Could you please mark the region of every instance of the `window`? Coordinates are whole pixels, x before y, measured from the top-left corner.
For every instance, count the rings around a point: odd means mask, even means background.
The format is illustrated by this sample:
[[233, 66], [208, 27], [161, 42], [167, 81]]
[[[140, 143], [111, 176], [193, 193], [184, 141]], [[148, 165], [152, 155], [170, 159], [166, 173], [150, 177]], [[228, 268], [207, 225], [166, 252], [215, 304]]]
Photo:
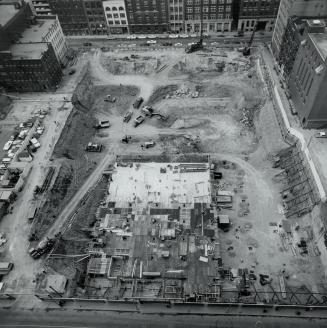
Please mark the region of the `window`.
[[216, 4], [217, 2], [217, 0], [211, 0], [211, 4]]
[[113, 11], [117, 11], [117, 8], [115, 7], [112, 8]]
[[210, 9], [211, 12], [215, 12], [216, 11], [216, 7], [215, 6], [211, 6]]
[[118, 13], [114, 13], [113, 16], [115, 18], [119, 18], [119, 17]]
[[120, 25], [120, 21], [115, 20], [115, 24]]
[[126, 21], [125, 20], [121, 20], [121, 24], [122, 24], [126, 25]]
[[193, 8], [191, 7], [187, 7], [187, 13], [192, 13], [193, 12]]
[[123, 18], [125, 18], [125, 13], [120, 13], [120, 17]]
[[192, 5], [193, 4], [193, 0], [187, 0], [187, 5]]
[[209, 2], [209, 0], [203, 0], [203, 4], [208, 4]]
[[203, 12], [208, 12], [209, 10], [208, 6], [204, 6], [203, 8]]
[[124, 11], [124, 9], [121, 5], [119, 8], [119, 10]]
[[223, 12], [223, 7], [221, 6], [218, 7], [218, 12]]
[[195, 13], [200, 13], [200, 7], [195, 7], [194, 10]]
[[230, 12], [231, 8], [230, 6], [226, 6], [225, 9], [226, 12]]
[[223, 14], [218, 14], [217, 17], [219, 19], [223, 19]]
[[208, 19], [208, 15], [206, 14], [203, 15], [203, 20], [207, 20]]
[[214, 14], [210, 14], [210, 19], [212, 19], [212, 20], [216, 18], [216, 15]]
[[187, 20], [192, 20], [193, 19], [193, 15], [187, 15]]
[[108, 7], [106, 7], [106, 11], [110, 11], [111, 9]]

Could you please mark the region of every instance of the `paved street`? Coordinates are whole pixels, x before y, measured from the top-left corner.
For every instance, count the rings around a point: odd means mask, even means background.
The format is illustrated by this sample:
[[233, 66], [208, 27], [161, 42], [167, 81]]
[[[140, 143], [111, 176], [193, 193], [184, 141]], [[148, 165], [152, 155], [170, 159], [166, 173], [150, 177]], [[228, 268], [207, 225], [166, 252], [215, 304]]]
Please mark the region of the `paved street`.
[[240, 316], [236, 317], [230, 316], [196, 316], [190, 315], [184, 316], [154, 315], [149, 315], [130, 313], [115, 313], [88, 311], [81, 312], [61, 311], [41, 312], [43, 311], [12, 311], [0, 310], [0, 319], [1, 317], [0, 327], [36, 327], [41, 328], [46, 327], [59, 328], [73, 327], [84, 328], [133, 327], [153, 328], [154, 327], [162, 328], [167, 327], [172, 328], [195, 327], [244, 328], [250, 327], [265, 328], [273, 328], [278, 327], [283, 328], [298, 327], [296, 328], [317, 327], [321, 328], [326, 327], [327, 321], [287, 318], [267, 318]]

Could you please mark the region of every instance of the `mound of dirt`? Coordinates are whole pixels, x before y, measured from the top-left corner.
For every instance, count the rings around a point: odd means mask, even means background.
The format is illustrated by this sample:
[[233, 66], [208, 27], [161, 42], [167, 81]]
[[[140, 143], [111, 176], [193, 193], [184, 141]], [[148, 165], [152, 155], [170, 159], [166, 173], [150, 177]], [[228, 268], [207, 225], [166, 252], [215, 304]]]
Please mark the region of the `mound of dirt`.
[[[11, 106], [12, 100], [8, 97], [4, 95], [0, 95], [0, 120], [1, 120], [5, 119], [11, 108]], [[0, 91], [1, 93], [1, 88]]]
[[159, 87], [156, 89], [155, 89], [153, 93], [149, 99], [147, 103], [147, 104], [151, 106], [153, 105], [164, 98], [169, 94], [177, 90], [178, 88], [178, 86], [174, 84], [173, 85], [169, 85], [161, 87]]

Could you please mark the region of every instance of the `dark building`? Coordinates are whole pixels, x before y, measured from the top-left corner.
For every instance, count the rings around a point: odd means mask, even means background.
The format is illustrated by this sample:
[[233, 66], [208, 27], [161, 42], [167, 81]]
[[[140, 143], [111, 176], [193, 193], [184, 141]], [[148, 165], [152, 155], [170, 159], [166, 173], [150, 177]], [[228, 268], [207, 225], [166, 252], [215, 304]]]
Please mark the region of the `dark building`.
[[288, 21], [282, 40], [280, 51], [277, 61], [280, 66], [284, 79], [288, 79], [293, 68], [294, 63], [302, 38], [303, 40], [303, 36], [305, 25], [305, 19], [297, 17], [291, 17]]
[[169, 23], [168, 0], [125, 0], [126, 6], [127, 17], [130, 33], [163, 33], [168, 32], [169, 28]]
[[257, 30], [266, 31], [273, 31], [275, 22], [277, 16], [280, 0], [272, 0], [268, 1], [264, 0], [240, 0], [240, 7], [238, 25], [238, 29], [246, 31], [252, 31], [257, 22]]
[[30, 21], [33, 15], [30, 6], [26, 3], [22, 1], [0, 1], [0, 50], [6, 50], [11, 44], [15, 42], [20, 38], [23, 31], [30, 25]]
[[326, 24], [324, 20], [307, 20], [302, 39], [300, 43], [288, 83], [289, 90], [291, 98], [300, 119], [302, 126], [306, 128], [322, 128], [327, 126], [327, 72], [327, 39]]
[[89, 27], [88, 23], [89, 23], [86, 13], [85, 14], [84, 4], [82, 0], [49, 0], [49, 5], [52, 13], [57, 15], [61, 25], [63, 32], [67, 35], [86, 35], [90, 34]]
[[62, 77], [62, 73], [61, 68], [51, 44], [49, 43], [39, 42], [41, 43], [20, 43], [12, 45], [7, 51], [0, 52], [0, 84], [8, 91], [29, 92], [54, 90], [60, 82]]
[[95, 35], [107, 34], [108, 32], [107, 27], [107, 23], [106, 19], [102, 2], [102, 0], [83, 0], [84, 8], [88, 23], [89, 31], [90, 34]]
[[203, 32], [207, 33], [221, 31], [231, 31], [232, 19], [231, 10], [232, 0], [185, 0], [185, 16], [186, 32], [200, 32], [201, 18], [201, 6], [202, 8], [202, 28]]

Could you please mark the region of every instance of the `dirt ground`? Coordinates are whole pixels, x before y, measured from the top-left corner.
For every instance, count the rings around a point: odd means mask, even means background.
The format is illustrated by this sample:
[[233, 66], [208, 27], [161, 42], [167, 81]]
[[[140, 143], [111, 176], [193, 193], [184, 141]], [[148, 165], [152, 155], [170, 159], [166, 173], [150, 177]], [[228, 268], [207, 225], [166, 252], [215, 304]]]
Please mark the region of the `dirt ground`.
[[[281, 208], [280, 187], [272, 178], [278, 171], [272, 169], [271, 156], [285, 147], [272, 108], [256, 70], [256, 60], [245, 59], [236, 51], [215, 50], [211, 53], [199, 53], [187, 54], [181, 49], [162, 54], [156, 51], [137, 52], [138, 58], [131, 58], [132, 52], [102, 52], [98, 49], [80, 55], [81, 62], [78, 72], [84, 71], [84, 78], [79, 82], [72, 80], [64, 81], [63, 85], [69, 87], [74, 105], [58, 130], [63, 130], [58, 141], [52, 141], [52, 148], [47, 150], [47, 159], [43, 163], [61, 166], [60, 170], [43, 211], [46, 218], [43, 222], [46, 228], [65, 207], [86, 179], [107, 155], [112, 162], [117, 155], [128, 154], [160, 155], [207, 154], [215, 161], [225, 160], [234, 163], [230, 169], [222, 169], [223, 179], [226, 189], [235, 191], [233, 210], [229, 211], [233, 225], [231, 231], [221, 234], [224, 265], [231, 268], [249, 267], [257, 274], [264, 273], [275, 277], [283, 270], [288, 273], [290, 285], [307, 285], [312, 290], [320, 290], [322, 281], [319, 257], [294, 256], [290, 249], [284, 250], [278, 229], [283, 218]], [[92, 196], [86, 210], [79, 213], [84, 217], [76, 222], [67, 238], [84, 239], [84, 234], [77, 231], [92, 223], [93, 210], [99, 199]], [[151, 105], [155, 112], [165, 116], [165, 120], [158, 117], [146, 117], [145, 122], [135, 128], [133, 122], [141, 112], [132, 107], [135, 98], [144, 97], [144, 105]], [[103, 153], [85, 153], [84, 148], [89, 141], [100, 143], [105, 147]], [[94, 130], [95, 121], [108, 119], [111, 125], [109, 129]], [[150, 140], [157, 142], [154, 148], [142, 149], [140, 144]], [[134, 111], [129, 123], [123, 123], [123, 116], [129, 110]], [[104, 101], [105, 96], [109, 94], [117, 100], [113, 103]], [[88, 243], [87, 239], [73, 251], [79, 252]], [[120, 141], [126, 135], [131, 137], [130, 142], [126, 144]], [[294, 220], [292, 226], [299, 222], [303, 230], [309, 224]], [[67, 263], [61, 260], [58, 267], [54, 266], [57, 271]], [[248, 214], [243, 216], [244, 209], [248, 209]]]
[[[223, 261], [226, 267], [235, 268], [247, 267], [257, 275], [265, 274], [272, 275], [274, 287], [279, 289], [277, 276], [283, 271], [287, 276], [287, 286], [299, 286], [305, 284], [310, 290], [321, 291], [323, 279], [319, 257], [315, 256], [305, 257], [292, 253], [290, 248], [284, 249], [280, 234], [282, 230], [280, 226], [283, 219], [280, 195], [280, 185], [273, 181], [273, 176], [279, 172], [272, 168], [271, 157], [287, 146], [283, 141], [271, 104], [266, 95], [256, 69], [256, 59], [244, 59], [235, 51], [229, 53], [220, 51], [202, 56], [198, 54], [185, 55], [182, 50], [164, 54], [154, 52], [138, 53], [138, 58], [131, 59], [131, 53], [118, 54], [109, 52], [103, 53], [97, 50], [90, 54], [90, 71], [96, 96], [93, 106], [95, 118], [111, 120], [111, 128], [95, 135], [95, 140], [104, 144], [107, 153], [114, 155], [139, 153], [155, 155], [164, 154], [170, 155], [201, 153], [209, 154], [212, 160], [227, 160], [235, 164], [233, 169], [223, 169], [223, 184], [235, 191], [234, 208], [225, 214], [230, 214], [233, 225], [229, 232], [221, 234], [223, 248]], [[167, 121], [156, 117], [148, 118], [137, 129], [133, 125], [133, 120], [141, 112], [132, 108], [132, 102], [138, 96], [142, 96], [145, 100], [142, 105], [151, 105], [155, 112], [167, 116]], [[151, 140], [157, 142], [154, 148], [141, 150], [140, 143]], [[110, 93], [118, 99], [115, 103], [104, 103], [101, 98]], [[122, 118], [127, 110], [134, 111], [130, 123], [123, 123]], [[309, 225], [300, 219], [290, 223], [293, 229], [298, 222], [304, 231]], [[131, 141], [127, 144], [121, 143], [121, 138], [126, 135], [131, 136]], [[244, 206], [249, 209], [249, 213], [243, 217]], [[219, 69], [223, 61], [223, 70]]]

